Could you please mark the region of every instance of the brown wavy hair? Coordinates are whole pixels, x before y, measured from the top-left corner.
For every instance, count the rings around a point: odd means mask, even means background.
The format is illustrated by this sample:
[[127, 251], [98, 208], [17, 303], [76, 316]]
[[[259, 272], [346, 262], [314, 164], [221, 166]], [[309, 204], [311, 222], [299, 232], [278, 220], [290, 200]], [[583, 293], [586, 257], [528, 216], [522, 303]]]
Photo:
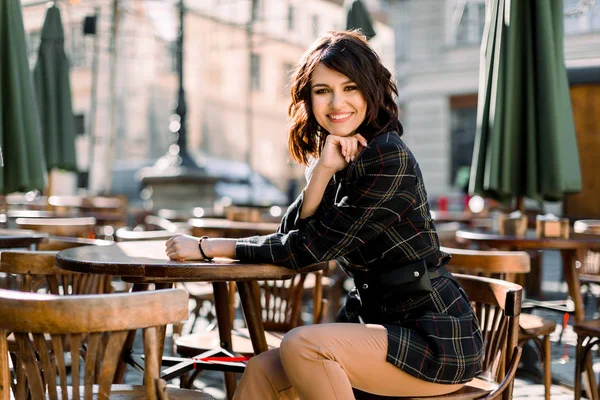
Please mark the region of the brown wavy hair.
[[365, 119], [357, 131], [369, 141], [379, 134], [392, 131], [403, 134], [403, 128], [398, 118], [398, 108], [394, 98], [398, 95], [397, 88], [388, 69], [384, 67], [378, 55], [368, 44], [365, 37], [358, 31], [333, 31], [321, 36], [304, 54], [293, 71], [290, 87], [291, 103], [288, 109], [289, 120], [288, 135], [288, 148], [292, 159], [302, 164], [308, 164], [310, 158], [319, 158], [328, 132], [318, 124], [312, 110], [310, 82], [312, 73], [319, 63], [346, 76], [356, 84], [366, 100], [367, 110]]

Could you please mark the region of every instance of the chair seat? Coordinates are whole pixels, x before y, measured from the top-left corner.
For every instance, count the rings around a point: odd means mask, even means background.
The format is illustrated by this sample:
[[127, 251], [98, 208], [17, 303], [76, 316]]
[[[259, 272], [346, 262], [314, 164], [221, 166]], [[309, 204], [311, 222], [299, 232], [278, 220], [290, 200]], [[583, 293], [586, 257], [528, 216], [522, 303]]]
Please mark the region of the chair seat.
[[489, 382], [483, 379], [475, 378], [459, 390], [445, 395], [425, 397], [391, 397], [379, 396], [359, 391], [355, 389], [354, 392], [357, 400], [395, 399], [415, 399], [413, 400], [422, 399], [433, 400], [438, 399], [451, 400], [449, 399], [464, 400], [468, 400], [482, 398], [496, 389], [499, 385], [493, 382]]
[[600, 319], [593, 320], [588, 320], [577, 323], [573, 326], [574, 331], [577, 335], [581, 335], [585, 336], [596, 337], [594, 336], [600, 337]]
[[[131, 385], [112, 385], [110, 399], [129, 400], [147, 399], [145, 386]], [[205, 393], [198, 391], [167, 387], [167, 393], [170, 400], [185, 400], [189, 399], [200, 400], [214, 400], [213, 397]], [[97, 400], [98, 386], [94, 384], [94, 391], [93, 400]], [[62, 391], [60, 387], [58, 387], [58, 398], [61, 398]], [[72, 398], [72, 387], [68, 387], [69, 393], [69, 398]], [[84, 387], [80, 387], [80, 395], [83, 399]]]
[[528, 336], [544, 336], [553, 333], [556, 327], [556, 322], [552, 320], [545, 319], [541, 317], [535, 315], [529, 314], [521, 314], [519, 321], [519, 327], [521, 328], [521, 332], [519, 334], [519, 339], [524, 338]]
[[[175, 344], [177, 353], [185, 357], [192, 357], [205, 351], [220, 347], [219, 331], [217, 329], [203, 333], [199, 333], [182, 336], [175, 341]], [[254, 353], [248, 330], [246, 329], [238, 329], [232, 332], [232, 344], [233, 352], [244, 355], [253, 355]], [[271, 349], [280, 347], [281, 341], [285, 333], [281, 332], [266, 331], [265, 334], [268, 347]]]

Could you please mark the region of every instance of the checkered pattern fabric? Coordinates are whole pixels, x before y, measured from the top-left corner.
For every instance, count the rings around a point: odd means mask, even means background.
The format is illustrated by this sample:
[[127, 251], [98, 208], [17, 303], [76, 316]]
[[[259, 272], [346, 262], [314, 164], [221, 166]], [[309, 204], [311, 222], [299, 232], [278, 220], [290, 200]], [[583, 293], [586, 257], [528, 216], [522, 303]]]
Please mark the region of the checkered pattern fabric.
[[[283, 218], [277, 233], [240, 239], [236, 242], [236, 257], [243, 261], [274, 263], [297, 269], [318, 262], [342, 258], [347, 265], [378, 271], [412, 263], [427, 257], [435, 260], [433, 267], [447, 262], [449, 256], [439, 250], [439, 243], [429, 209], [421, 172], [414, 156], [395, 132], [377, 135], [347, 168], [335, 174], [328, 185], [318, 209], [310, 218], [299, 219], [303, 198], [302, 193], [291, 206]], [[442, 383], [455, 383], [469, 381], [478, 371], [481, 354], [481, 344], [474, 337], [478, 335], [468, 301], [458, 291], [434, 290], [435, 296], [407, 314], [390, 313], [389, 323], [385, 323], [389, 338], [388, 360], [407, 372], [425, 380]], [[402, 310], [411, 300], [394, 303], [390, 309]], [[437, 332], [420, 325], [440, 329], [440, 338], [430, 338]], [[410, 318], [421, 322], [405, 326]], [[474, 344], [470, 348], [462, 342], [468, 339]], [[308, 179], [314, 163], [306, 170]], [[442, 277], [435, 281], [448, 281]], [[462, 306], [459, 311], [453, 304]], [[415, 318], [417, 311], [423, 314]]]

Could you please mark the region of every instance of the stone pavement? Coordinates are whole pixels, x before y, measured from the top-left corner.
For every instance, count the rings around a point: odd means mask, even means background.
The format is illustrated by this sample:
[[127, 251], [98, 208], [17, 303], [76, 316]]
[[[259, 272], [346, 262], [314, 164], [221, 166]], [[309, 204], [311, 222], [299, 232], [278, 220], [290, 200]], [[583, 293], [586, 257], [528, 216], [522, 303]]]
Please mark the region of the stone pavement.
[[[552, 400], [573, 399], [574, 364], [576, 336], [572, 330], [572, 318], [562, 338], [562, 344], [558, 342], [563, 316], [560, 312], [544, 309], [526, 310], [557, 321], [557, 331], [551, 336], [552, 346], [552, 360], [553, 384], [551, 392]], [[521, 366], [517, 373], [514, 390], [514, 399], [540, 400], [544, 399], [544, 389], [541, 381], [537, 355], [533, 346], [525, 346]], [[546, 300], [566, 299], [567, 288], [562, 277], [561, 261], [559, 252], [548, 251], [544, 253], [543, 266], [543, 278], [542, 289]], [[194, 383], [195, 387], [208, 393], [218, 400], [225, 399], [225, 395], [222, 376], [221, 372], [204, 371]], [[596, 301], [588, 301], [585, 318], [598, 317]], [[126, 376], [127, 383], [141, 383], [141, 377], [132, 369]], [[198, 331], [204, 328], [205, 324], [198, 323], [194, 330]], [[600, 370], [600, 363], [596, 362], [594, 365], [596, 370]], [[136, 340], [136, 345], [141, 351], [141, 341]], [[236, 325], [243, 323], [239, 315], [240, 319], [236, 319]], [[169, 383], [178, 386], [178, 382], [174, 380]]]

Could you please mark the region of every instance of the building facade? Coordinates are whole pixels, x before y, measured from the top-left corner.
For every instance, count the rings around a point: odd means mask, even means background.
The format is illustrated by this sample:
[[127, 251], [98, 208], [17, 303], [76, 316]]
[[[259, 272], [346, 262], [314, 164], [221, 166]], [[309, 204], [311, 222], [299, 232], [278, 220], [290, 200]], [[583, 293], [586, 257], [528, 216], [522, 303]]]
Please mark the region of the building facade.
[[[486, 0], [388, 0], [389, 21], [395, 32], [397, 78], [399, 85], [401, 114], [406, 133], [404, 139], [415, 154], [419, 161], [430, 197], [434, 199], [440, 196], [460, 196], [461, 168], [468, 168], [471, 162], [476, 124], [476, 114], [481, 40], [485, 21]], [[587, 3], [576, 0], [565, 0], [565, 56], [567, 66], [580, 60], [600, 58], [600, 6], [598, 2], [578, 13], [571, 13], [578, 5]]]
[[[302, 188], [303, 168], [288, 161], [286, 130], [290, 70], [313, 40], [324, 31], [343, 28], [344, 16], [343, 0], [257, 0], [251, 1], [185, 0], [184, 84], [187, 103], [188, 150], [193, 154], [205, 154], [248, 163], [282, 190], [287, 190], [292, 181]], [[71, 0], [60, 3], [66, 34], [66, 48], [72, 64], [72, 83], [74, 112], [84, 117], [85, 132], [77, 139], [80, 170], [87, 171], [91, 160], [91, 192], [109, 191], [111, 165], [116, 162], [134, 162], [157, 158], [166, 153], [174, 139], [169, 130], [170, 124], [177, 123], [172, 117], [177, 91], [176, 60], [176, 37], [179, 24], [176, 3], [139, 0], [97, 0], [93, 2]], [[385, 21], [386, 8], [377, 0], [366, 1], [374, 13], [376, 36], [371, 42], [392, 72], [395, 65], [394, 31]], [[25, 25], [30, 39], [31, 58], [33, 63], [46, 6], [23, 0]], [[82, 35], [82, 20], [98, 12], [98, 36]], [[94, 57], [97, 53], [97, 88], [93, 97]], [[91, 104], [95, 104], [95, 123], [91, 121]]]

